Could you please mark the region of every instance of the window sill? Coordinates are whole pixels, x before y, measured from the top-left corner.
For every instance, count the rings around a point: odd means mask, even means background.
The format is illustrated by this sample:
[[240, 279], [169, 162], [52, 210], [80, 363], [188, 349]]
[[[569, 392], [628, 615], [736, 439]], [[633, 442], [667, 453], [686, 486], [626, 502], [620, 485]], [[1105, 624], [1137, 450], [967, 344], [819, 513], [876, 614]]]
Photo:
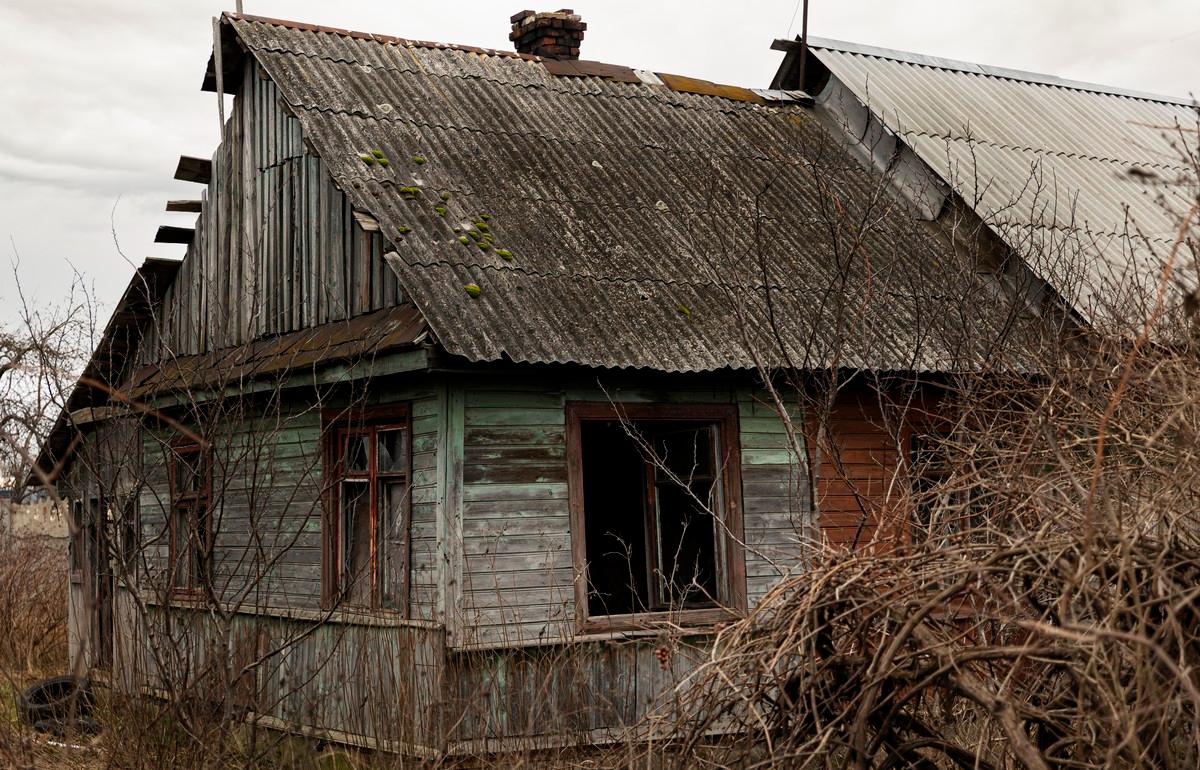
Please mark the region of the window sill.
[[660, 632], [664, 631], [683, 632], [711, 632], [713, 626], [736, 621], [744, 617], [744, 613], [730, 608], [714, 608], [616, 615], [601, 615], [588, 617], [579, 623], [578, 630], [581, 634], [600, 634], [618, 632]]

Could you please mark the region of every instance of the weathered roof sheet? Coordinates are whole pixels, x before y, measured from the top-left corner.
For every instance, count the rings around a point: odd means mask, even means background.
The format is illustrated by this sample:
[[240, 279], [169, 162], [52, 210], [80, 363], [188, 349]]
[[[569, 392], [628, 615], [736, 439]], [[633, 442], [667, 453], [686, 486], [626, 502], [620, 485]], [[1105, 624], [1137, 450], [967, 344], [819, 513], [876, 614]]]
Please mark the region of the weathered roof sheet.
[[175, 357], [143, 368], [133, 374], [128, 387], [128, 396], [135, 399], [174, 389], [184, 390], [215, 386], [283, 373], [294, 374], [337, 362], [350, 361], [417, 344], [426, 329], [424, 320], [412, 305], [406, 303], [349, 319], [263, 339], [250, 343], [205, 354]]
[[[276, 84], [313, 145], [355, 206], [374, 215], [397, 250], [388, 260], [446, 350], [476, 361], [501, 359], [684, 371], [753, 367], [760, 353], [772, 364], [901, 370], [944, 370], [970, 367], [1001, 332], [1009, 307], [957, 257], [934, 229], [918, 221], [803, 108], [770, 104], [755, 94], [742, 98], [686, 80], [613, 78], [576, 73], [561, 78], [531, 58], [326, 31], [281, 22], [225, 17]], [[468, 283], [481, 287], [476, 299], [463, 290]], [[388, 164], [366, 161], [377, 149]], [[492, 239], [484, 251], [473, 238]]]
[[1195, 103], [1039, 75], [810, 37], [809, 44], [815, 57], [921, 157], [1050, 283], [1085, 316], [1098, 321], [1125, 307], [1140, 313], [1140, 301], [1153, 294], [1183, 215], [1192, 202], [1195, 182], [1182, 151], [1198, 125]]
[[[73, 413], [100, 408], [108, 404], [141, 340], [146, 325], [151, 321], [154, 308], [178, 272], [180, 261], [150, 258], [135, 272], [105, 327], [96, 348], [68, 397], [50, 433], [42, 445], [34, 467], [44, 474], [50, 474], [57, 465], [66, 462], [77, 433]], [[27, 479], [28, 485], [42, 484], [42, 476], [33, 470]]]

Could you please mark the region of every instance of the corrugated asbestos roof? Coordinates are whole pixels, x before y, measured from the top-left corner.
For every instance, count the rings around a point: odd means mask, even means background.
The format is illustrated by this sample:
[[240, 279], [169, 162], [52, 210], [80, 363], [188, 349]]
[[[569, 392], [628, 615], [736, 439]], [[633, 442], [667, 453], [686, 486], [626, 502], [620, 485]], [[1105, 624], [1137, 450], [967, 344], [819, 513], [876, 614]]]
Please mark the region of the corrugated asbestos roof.
[[1198, 125], [1196, 107], [1188, 101], [1124, 91], [1033, 74], [825, 40], [809, 38], [814, 56], [891, 130], [897, 134], [1006, 240], [1025, 256], [1035, 271], [1086, 316], [1098, 321], [1125, 306], [1140, 312], [1140, 302], [1157, 284], [1183, 214], [1194, 197], [1194, 177], [1182, 152]]
[[[226, 20], [273, 80], [316, 150], [355, 206], [374, 215], [397, 250], [388, 257], [404, 288], [446, 350], [474, 361], [571, 362], [600, 367], [646, 367], [670, 372], [754, 367], [757, 352], [776, 365], [911, 370], [952, 370], [972, 367], [1007, 322], [1008, 306], [957, 257], [933, 227], [915, 218], [803, 108], [770, 103], [759, 96], [726, 98], [692, 80], [673, 90], [668, 78], [556, 75], [537, 59], [452, 47], [441, 47], [227, 15]], [[387, 156], [388, 165], [363, 162], [375, 149]], [[492, 243], [486, 252], [475, 243], [484, 231]], [[477, 299], [463, 287], [478, 284]]]

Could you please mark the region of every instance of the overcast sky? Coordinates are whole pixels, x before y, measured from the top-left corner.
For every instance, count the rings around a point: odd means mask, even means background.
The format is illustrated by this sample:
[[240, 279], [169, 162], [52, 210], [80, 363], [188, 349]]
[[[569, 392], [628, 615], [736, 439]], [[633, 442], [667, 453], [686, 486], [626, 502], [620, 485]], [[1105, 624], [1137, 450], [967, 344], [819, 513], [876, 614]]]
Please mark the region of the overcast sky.
[[[217, 97], [199, 90], [212, 41], [211, 17], [234, 4], [191, 0], [0, 0], [0, 225], [5, 271], [0, 276], [0, 322], [12, 319], [15, 301], [9, 266], [20, 254], [20, 283], [40, 304], [53, 303], [69, 285], [74, 270], [84, 275], [107, 314], [137, 264], [147, 256], [181, 257], [182, 246], [152, 244], [159, 224], [190, 225], [195, 215], [162, 212], [167, 198], [196, 198], [198, 186], [171, 179], [179, 154], [210, 156], [218, 137]], [[810, 34], [1174, 95], [1200, 94], [1200, 3], [1195, 0], [975, 0], [812, 0]], [[800, 32], [795, 0], [682, 1], [575, 0], [574, 8], [589, 24], [582, 57], [757, 88], [767, 86], [783, 54], [769, 50], [773, 38]], [[527, 0], [458, 2], [245, 0], [245, 12], [407, 37], [508, 49], [508, 16], [527, 6]]]

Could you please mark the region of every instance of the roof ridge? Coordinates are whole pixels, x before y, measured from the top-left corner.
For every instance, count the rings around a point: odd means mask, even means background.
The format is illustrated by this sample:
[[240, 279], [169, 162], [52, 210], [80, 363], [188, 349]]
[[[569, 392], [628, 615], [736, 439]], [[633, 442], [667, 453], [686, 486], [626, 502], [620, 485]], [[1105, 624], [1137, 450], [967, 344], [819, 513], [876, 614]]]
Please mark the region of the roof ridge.
[[487, 48], [468, 45], [419, 40], [383, 34], [366, 32], [256, 15], [227, 11], [222, 14], [223, 18], [283, 27], [291, 30], [326, 33], [381, 43], [424, 48], [455, 50], [534, 62], [542, 62], [542, 57], [508, 50]]
[[[432, 50], [455, 51], [540, 63], [556, 77], [594, 77], [612, 82], [662, 87], [671, 92], [718, 98], [728, 102], [741, 102], [765, 106], [785, 106], [793, 104], [810, 104], [811, 98], [802, 92], [737, 86], [680, 74], [642, 70], [631, 67], [587, 60], [561, 60], [511, 51], [478, 47], [461, 44], [424, 41], [246, 14], [225, 11], [223, 18], [232, 21], [264, 24], [294, 31], [332, 34], [371, 42]], [[351, 59], [265, 46], [250, 46], [259, 50], [345, 63], [362, 63]], [[622, 71], [622, 76], [614, 76], [613, 71]]]
[[808, 42], [810, 47], [893, 60], [918, 66], [957, 71], [966, 73], [1119, 97], [1158, 102], [1194, 108], [1200, 107], [1195, 99], [1157, 94], [1131, 89], [1063, 78], [1053, 75], [940, 57], [896, 49], [892, 49], [809, 35]]

